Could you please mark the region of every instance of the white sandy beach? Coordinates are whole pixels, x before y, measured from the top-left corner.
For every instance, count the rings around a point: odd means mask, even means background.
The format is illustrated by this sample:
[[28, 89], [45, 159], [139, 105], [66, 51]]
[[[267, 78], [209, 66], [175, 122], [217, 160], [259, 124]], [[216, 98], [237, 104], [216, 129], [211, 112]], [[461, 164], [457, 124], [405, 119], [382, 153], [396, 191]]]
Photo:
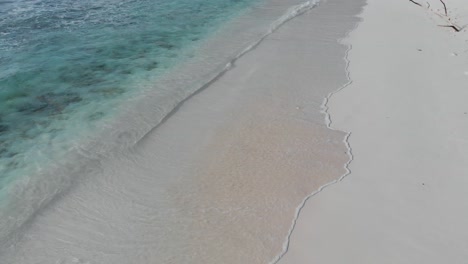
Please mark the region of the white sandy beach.
[[[447, 18], [439, 0], [432, 0], [418, 5], [406, 0], [379, 1], [370, 0], [358, 19], [365, 1], [325, 0], [303, 14], [292, 19], [267, 36], [253, 49], [234, 61], [232, 67], [178, 107], [176, 111], [127, 152], [96, 161], [99, 169], [86, 176], [27, 223], [11, 245], [0, 247], [0, 264], [151, 264], [155, 263], [232, 264], [286, 263], [290, 264], [439, 263], [466, 263], [468, 256], [468, 230], [465, 225], [468, 214], [468, 166], [464, 165], [468, 157], [468, 33], [441, 26], [451, 22], [461, 26], [468, 22], [468, 5], [461, 0], [447, 1], [448, 13]], [[275, 8], [264, 12], [279, 12], [285, 3], [273, 1]]]
[[[448, 24], [441, 1], [429, 1], [430, 9], [424, 0], [421, 7], [408, 1], [382, 1], [370, 0], [361, 16], [363, 20], [346, 41], [352, 48], [348, 57], [350, 64], [349, 68], [352, 84], [333, 96], [329, 104], [333, 127], [353, 134], [349, 140], [354, 159], [350, 165], [351, 174], [339, 183], [326, 189], [308, 202], [303, 210], [293, 234], [289, 251], [280, 263], [319, 263], [323, 264], [354, 263], [466, 263], [468, 258], [468, 229], [466, 225], [468, 214], [468, 102], [468, 36], [466, 30], [457, 33], [452, 29], [438, 26]], [[463, 27], [468, 22], [468, 3], [464, 1], [446, 1], [450, 20]]]

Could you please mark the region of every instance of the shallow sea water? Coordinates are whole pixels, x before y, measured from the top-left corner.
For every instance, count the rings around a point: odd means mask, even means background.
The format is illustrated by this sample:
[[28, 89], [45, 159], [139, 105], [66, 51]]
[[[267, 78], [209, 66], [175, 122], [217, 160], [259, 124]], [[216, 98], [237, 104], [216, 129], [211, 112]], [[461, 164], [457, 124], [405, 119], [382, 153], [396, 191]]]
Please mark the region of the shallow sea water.
[[39, 171], [47, 164], [78, 144], [77, 139], [93, 130], [113, 116], [116, 108], [139, 90], [144, 82], [150, 82], [191, 55], [189, 51], [224, 22], [256, 0], [103, 0], [99, 1], [45, 0], [0, 1], [0, 190], [19, 177]]
[[[51, 38], [50, 44], [36, 47], [40, 58], [51, 61], [41, 66], [26, 56], [12, 56], [12, 50], [18, 53], [26, 46], [13, 46], [15, 33], [6, 31], [2, 40], [2, 60], [10, 60], [1, 78], [2, 85], [16, 81], [32, 92], [26, 94], [23, 103], [29, 107], [24, 117], [32, 120], [23, 124], [26, 132], [32, 129], [28, 140], [17, 140], [6, 149], [17, 148], [19, 153], [3, 160], [18, 160], [5, 175], [0, 198], [0, 259], [6, 263], [263, 263], [280, 253], [296, 207], [309, 191], [302, 187], [313, 181], [314, 188], [321, 184], [309, 174], [310, 168], [293, 181], [291, 173], [301, 158], [283, 159], [284, 149], [312, 138], [315, 130], [302, 130], [303, 141], [289, 132], [290, 125], [272, 126], [285, 111], [271, 114], [274, 122], [258, 115], [266, 110], [265, 105], [236, 104], [242, 111], [241, 117], [259, 116], [266, 123], [251, 122], [253, 130], [235, 126], [225, 129], [247, 137], [229, 135], [214, 141], [233, 150], [211, 158], [205, 155], [212, 146], [203, 143], [226, 116], [216, 112], [215, 104], [224, 106], [234, 93], [215, 87], [241, 64], [244, 54], [255, 54], [257, 46], [286, 22], [310, 10], [308, 17], [315, 17], [319, 13], [317, 1], [287, 0], [241, 1], [166, 1], [99, 2], [108, 9], [90, 8], [82, 16], [94, 21], [92, 34], [83, 29], [81, 22], [74, 22], [60, 29], [61, 34], [75, 38]], [[288, 96], [315, 92], [308, 87], [300, 92], [290, 92], [301, 87], [289, 84], [282, 86], [268, 85], [257, 91], [243, 87], [243, 97], [284, 99]], [[174, 125], [188, 104], [215, 90], [222, 96], [206, 100], [206, 114], [196, 115], [200, 109], [187, 108], [195, 114], [180, 126]], [[267, 153], [279, 154], [273, 157], [251, 150], [254, 142], [268, 141], [279, 148]], [[155, 11], [166, 10], [170, 18], [181, 23], [169, 22], [164, 29], [152, 24], [164, 18], [152, 16]], [[13, 71], [13, 58], [31, 62], [31, 71]], [[320, 28], [323, 18], [319, 17], [307, 23], [308, 35]], [[338, 148], [339, 159], [346, 159], [338, 134], [336, 140], [325, 138]], [[317, 127], [328, 138], [322, 115], [317, 113]], [[306, 165], [323, 167], [322, 159], [314, 159]], [[18, 137], [9, 126], [3, 135], [13, 138]], [[264, 184], [265, 177], [276, 178], [275, 185]], [[9, 10], [20, 10], [17, 3], [7, 3]], [[10, 105], [11, 113], [17, 114], [18, 103]], [[261, 166], [262, 161], [274, 161], [275, 166]], [[285, 216], [266, 221], [269, 217], [278, 213]], [[257, 76], [269, 76], [268, 67]], [[300, 67], [307, 76], [312, 76], [307, 67]], [[52, 83], [58, 84], [52, 92], [46, 86]], [[45, 123], [39, 127], [34, 115]], [[297, 112], [296, 103], [287, 109]], [[267, 58], [274, 52], [266, 52], [261, 58]], [[271, 95], [274, 91], [286, 93], [278, 96]], [[6, 126], [16, 125], [13, 117]], [[316, 149], [302, 145], [296, 149]], [[69, 2], [71, 10], [79, 3]], [[70, 44], [83, 43], [80, 49]], [[293, 37], [304, 34], [300, 29]], [[272, 63], [280, 67], [272, 55]], [[51, 30], [49, 36], [56, 36], [56, 32]], [[194, 21], [189, 26], [183, 20]], [[304, 97], [306, 106], [311, 101]], [[88, 7], [99, 3], [88, 3]], [[23, 2], [31, 4], [44, 2]]]

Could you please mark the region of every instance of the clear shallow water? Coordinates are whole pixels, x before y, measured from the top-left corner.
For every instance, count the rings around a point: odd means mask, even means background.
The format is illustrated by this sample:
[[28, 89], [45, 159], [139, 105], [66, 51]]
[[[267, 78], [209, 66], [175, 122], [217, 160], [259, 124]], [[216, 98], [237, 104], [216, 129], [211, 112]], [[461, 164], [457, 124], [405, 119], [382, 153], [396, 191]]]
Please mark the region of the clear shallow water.
[[118, 105], [141, 88], [141, 80], [151, 80], [189, 56], [188, 50], [216, 29], [219, 24], [234, 15], [255, 0], [105, 0], [98, 1], [49, 0], [0, 1], [0, 190], [18, 177], [41, 169], [43, 164], [65, 152], [75, 144], [72, 140], [92, 131], [99, 122], [111, 117]]
[[[181, 64], [203, 65], [183, 75], [176, 69], [178, 79], [200, 75], [200, 69], [211, 68], [214, 57], [224, 67], [228, 61], [236, 67], [202, 93], [193, 98], [162, 126], [126, 151], [100, 160], [99, 169], [82, 177], [46, 208], [38, 208], [35, 218], [16, 233], [21, 234], [13, 246], [0, 246], [0, 259], [6, 263], [98, 263], [102, 264], [161, 263], [267, 263], [280, 253], [297, 207], [319, 184], [314, 176], [339, 175], [340, 165], [346, 161], [333, 163], [335, 155], [348, 158], [340, 135], [330, 136], [323, 122], [320, 103], [326, 95], [346, 81], [345, 74], [323, 66], [329, 64], [344, 69], [344, 47], [326, 48], [344, 35], [348, 26], [342, 27], [351, 17], [353, 2], [342, 0], [327, 1], [324, 5], [326, 12], [319, 8], [289, 23], [275, 36], [256, 46], [262, 39], [288, 20], [314, 7], [313, 3], [302, 3], [286, 0], [273, 0], [228, 23], [196, 51], [196, 57]], [[140, 105], [148, 100], [138, 101], [138, 110], [120, 119], [124, 123], [142, 124], [132, 121], [148, 113], [152, 104]], [[55, 181], [47, 181], [50, 185], [30, 194], [30, 201], [44, 200], [44, 194], [55, 187]], [[284, 62], [294, 63], [298, 61], [302, 67], [289, 67], [283, 76]], [[232, 59], [242, 56], [236, 50], [251, 50], [258, 47], [239, 61]], [[23, 202], [12, 208], [16, 216], [26, 207]], [[296, 46], [303, 34], [312, 40]], [[242, 80], [251, 73], [253, 86]], [[3, 217], [0, 210], [0, 236], [2, 223], [7, 217]], [[338, 77], [330, 79], [322, 77], [332, 73]], [[308, 106], [302, 111], [297, 111], [297, 105]], [[163, 74], [158, 80], [162, 80], [168, 74]], [[226, 54], [220, 48], [231, 51]], [[312, 129], [300, 128], [311, 125]], [[267, 57], [273, 53], [280, 56]], [[335, 36], [334, 31], [343, 32]], [[274, 74], [276, 79], [268, 80]]]
[[[172, 258], [168, 250], [194, 232], [188, 231], [176, 235], [172, 234], [180, 220], [173, 213], [182, 209], [183, 214], [193, 214], [171, 203], [172, 182], [182, 175], [174, 170], [183, 164], [180, 159], [187, 151], [158, 146], [146, 154], [140, 155], [145, 146], [151, 143], [151, 131], [159, 126], [183, 102], [215, 80], [234, 65], [237, 59], [254, 48], [266, 37], [290, 19], [316, 6], [317, 2], [297, 0], [239, 1], [206, 0], [202, 1], [132, 1], [89, 3], [33, 1], [1, 3], [0, 28], [0, 94], [3, 131], [0, 136], [3, 155], [0, 161], [0, 254], [6, 263], [38, 263], [38, 258], [46, 258], [45, 263], [70, 263], [61, 261], [68, 254], [62, 250], [57, 258], [44, 250], [20, 252], [18, 245], [35, 238], [33, 229], [44, 215], [52, 217], [44, 222], [54, 230], [78, 239], [84, 239], [79, 245], [88, 244], [99, 251], [108, 243], [110, 236], [124, 242], [128, 237], [117, 230], [99, 230], [96, 234], [107, 234], [96, 244], [91, 243], [83, 221], [91, 220], [91, 230], [102, 225], [122, 230], [135, 225], [126, 223], [130, 215], [150, 214], [143, 218], [152, 220], [140, 230], [143, 236], [151, 237], [151, 253], [168, 252], [165, 256]], [[37, 245], [52, 250], [63, 247], [51, 245], [57, 242], [62, 243], [61, 234], [49, 233], [52, 241], [37, 240]], [[96, 263], [133, 263], [117, 256], [131, 257], [114, 244], [109, 244], [112, 252], [117, 252], [115, 261]], [[126, 203], [143, 199], [149, 207], [133, 214], [134, 206]], [[146, 242], [140, 239], [129, 244], [138, 253]], [[192, 175], [187, 175], [179, 184], [189, 189]], [[97, 218], [89, 215], [90, 211], [104, 213]], [[129, 193], [129, 186], [138, 186], [138, 191]], [[161, 158], [165, 162], [155, 162], [155, 152]], [[89, 253], [75, 253], [89, 259]], [[57, 204], [65, 204], [64, 210], [57, 209]], [[132, 231], [132, 237], [140, 237]], [[43, 233], [36, 238], [47, 237]]]
[[[229, 121], [230, 115], [216, 113], [216, 109], [238, 92], [236, 87], [216, 89], [216, 84], [192, 100], [201, 108], [182, 108], [180, 112], [191, 111], [195, 114], [178, 123], [179, 114], [141, 140], [141, 136], [153, 128], [180, 102], [222, 75], [232, 65], [241, 65], [242, 59], [236, 64], [236, 58], [253, 49], [267, 36], [290, 19], [317, 6], [315, 1], [302, 3], [298, 0], [270, 0], [254, 6], [222, 27], [193, 51], [194, 57], [181, 62], [186, 56], [190, 58], [190, 48], [181, 48], [169, 66], [171, 70], [161, 74], [165, 70], [141, 71], [129, 75], [122, 83], [133, 89], [119, 97], [126, 100], [103, 100], [91, 105], [97, 108], [116, 111], [108, 105], [123, 106], [123, 116], [118, 114], [109, 122], [112, 113], [102, 115], [95, 124], [107, 123], [104, 136], [96, 147], [85, 147], [60, 169], [21, 179], [8, 192], [13, 198], [7, 207], [0, 203], [0, 259], [6, 263], [122, 263], [254, 263], [265, 263], [280, 252], [295, 209], [305, 195], [307, 182], [315, 180], [305, 171], [313, 171], [307, 166], [329, 164], [329, 155], [308, 155], [297, 157], [283, 152], [286, 148], [310, 150], [323, 149], [322, 141], [307, 139], [317, 133], [300, 133], [304, 138], [285, 136], [286, 141], [292, 140], [291, 144], [282, 143], [277, 133], [263, 114], [258, 115], [260, 122], [245, 130], [252, 140], [237, 140], [243, 137], [225, 135], [228, 140], [218, 140], [219, 144], [238, 151], [226, 151], [235, 155], [221, 155], [213, 150], [214, 157], [202, 158], [207, 152], [205, 139], [221, 124]], [[305, 81], [305, 90], [289, 93], [297, 87], [277, 85], [265, 80], [272, 74], [267, 66], [264, 71], [250, 72], [259, 78], [261, 89], [247, 92], [248, 85], [242, 88], [242, 96], [253, 99], [267, 94], [266, 101], [284, 99], [283, 88], [288, 88], [287, 94], [293, 97], [300, 95], [306, 106], [311, 99], [307, 95], [311, 90]], [[70, 137], [61, 137], [65, 131], [79, 131], [80, 137], [84, 128], [70, 120], [86, 120], [87, 111], [74, 111], [80, 119], [67, 119], [67, 128], [56, 134], [54, 142], [62, 138], [64, 144], [70, 142]], [[322, 19], [337, 20], [334, 11], [306, 23], [304, 32], [313, 36], [322, 29]], [[279, 156], [276, 160], [251, 149], [252, 142], [273, 142], [278, 151], [266, 151]], [[289, 110], [296, 111], [298, 101], [291, 100], [292, 105], [271, 116], [274, 121], [283, 114], [290, 120]], [[120, 145], [127, 141], [131, 148], [100, 152], [111, 143]], [[301, 158], [315, 156], [325, 158], [304, 162], [305, 167], [296, 165]], [[259, 108], [246, 108], [245, 116], [265, 110], [260, 103]], [[294, 178], [291, 172], [299, 168], [304, 168], [303, 178]], [[222, 95], [199, 101], [205, 95], [210, 95], [215, 91]], [[290, 135], [290, 125], [280, 125], [285, 131], [279, 134]], [[310, 52], [310, 61], [319, 61], [318, 66], [324, 65]], [[342, 147], [341, 140], [324, 139], [324, 142], [336, 142]], [[311, 142], [319, 147], [305, 146], [300, 142]], [[280, 61], [273, 58], [271, 65], [281, 66]], [[257, 171], [263, 161], [272, 163]], [[300, 67], [308, 77], [310, 67]], [[76, 164], [81, 164], [85, 171], [76, 171]], [[227, 128], [237, 134], [238, 125]], [[304, 34], [299, 29], [292, 37]], [[276, 173], [278, 180], [268, 181]], [[260, 55], [265, 59], [271, 51]], [[235, 168], [242, 168], [246, 173], [241, 173]], [[105, 153], [101, 157], [92, 153]], [[281, 228], [277, 221], [284, 223]]]

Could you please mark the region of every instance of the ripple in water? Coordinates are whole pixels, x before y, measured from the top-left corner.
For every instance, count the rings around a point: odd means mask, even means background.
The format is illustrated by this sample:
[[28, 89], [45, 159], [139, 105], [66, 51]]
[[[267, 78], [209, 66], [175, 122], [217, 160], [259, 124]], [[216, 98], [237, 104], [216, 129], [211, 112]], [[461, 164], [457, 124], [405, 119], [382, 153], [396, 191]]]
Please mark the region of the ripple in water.
[[118, 104], [138, 91], [140, 80], [153, 78], [184, 59], [189, 49], [215, 29], [217, 25], [254, 0], [101, 0], [97, 1], [51, 0], [23, 0], [19, 1], [0, 1], [0, 190], [17, 177], [31, 172], [72, 146], [72, 139], [92, 131], [98, 122], [110, 117]]

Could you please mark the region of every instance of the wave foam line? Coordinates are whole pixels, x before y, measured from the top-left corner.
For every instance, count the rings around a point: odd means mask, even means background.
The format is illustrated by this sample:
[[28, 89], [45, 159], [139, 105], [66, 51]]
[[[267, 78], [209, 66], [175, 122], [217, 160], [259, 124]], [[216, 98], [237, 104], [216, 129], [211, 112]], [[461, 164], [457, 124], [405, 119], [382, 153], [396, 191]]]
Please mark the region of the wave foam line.
[[221, 78], [224, 74], [230, 70], [235, 67], [235, 62], [249, 52], [253, 50], [270, 35], [279, 29], [279, 28], [290, 20], [314, 8], [318, 5], [321, 0], [312, 0], [291, 7], [279, 18], [271, 24], [269, 30], [264, 34], [260, 38], [249, 45], [244, 49], [240, 52], [232, 57], [222, 70], [204, 84], [197, 89], [192, 93], [175, 105], [175, 107], [168, 113], [164, 116], [162, 120], [146, 133], [138, 140], [136, 141], [135, 146], [139, 144], [150, 134], [164, 123], [174, 114], [178, 111], [183, 104], [194, 96], [201, 92], [207, 88], [216, 81]]
[[[283, 251], [268, 264], [277, 264], [289, 251], [292, 233], [294, 232], [296, 226], [302, 210], [310, 199], [320, 193], [325, 189], [340, 182], [351, 174], [350, 165], [354, 159], [353, 152], [349, 140], [351, 132], [338, 129], [333, 127], [328, 104], [330, 100], [333, 96], [349, 86], [353, 83], [350, 74], [349, 66], [350, 66], [349, 54], [352, 49], [352, 45], [347, 43], [347, 49], [344, 56], [345, 64], [345, 70], [347, 82], [336, 90], [331, 92], [325, 97], [321, 106], [321, 113], [325, 115], [325, 123], [327, 128], [334, 131], [345, 133], [343, 141], [347, 149], [348, 161], [344, 165], [345, 173], [338, 178], [321, 186], [315, 191], [308, 195], [296, 209], [295, 216], [287, 236], [286, 240], [283, 245]], [[346, 36], [338, 41], [338, 42], [343, 44], [343, 40], [349, 37], [349, 34], [358, 27], [359, 23], [356, 23], [352, 29], [347, 32]]]

